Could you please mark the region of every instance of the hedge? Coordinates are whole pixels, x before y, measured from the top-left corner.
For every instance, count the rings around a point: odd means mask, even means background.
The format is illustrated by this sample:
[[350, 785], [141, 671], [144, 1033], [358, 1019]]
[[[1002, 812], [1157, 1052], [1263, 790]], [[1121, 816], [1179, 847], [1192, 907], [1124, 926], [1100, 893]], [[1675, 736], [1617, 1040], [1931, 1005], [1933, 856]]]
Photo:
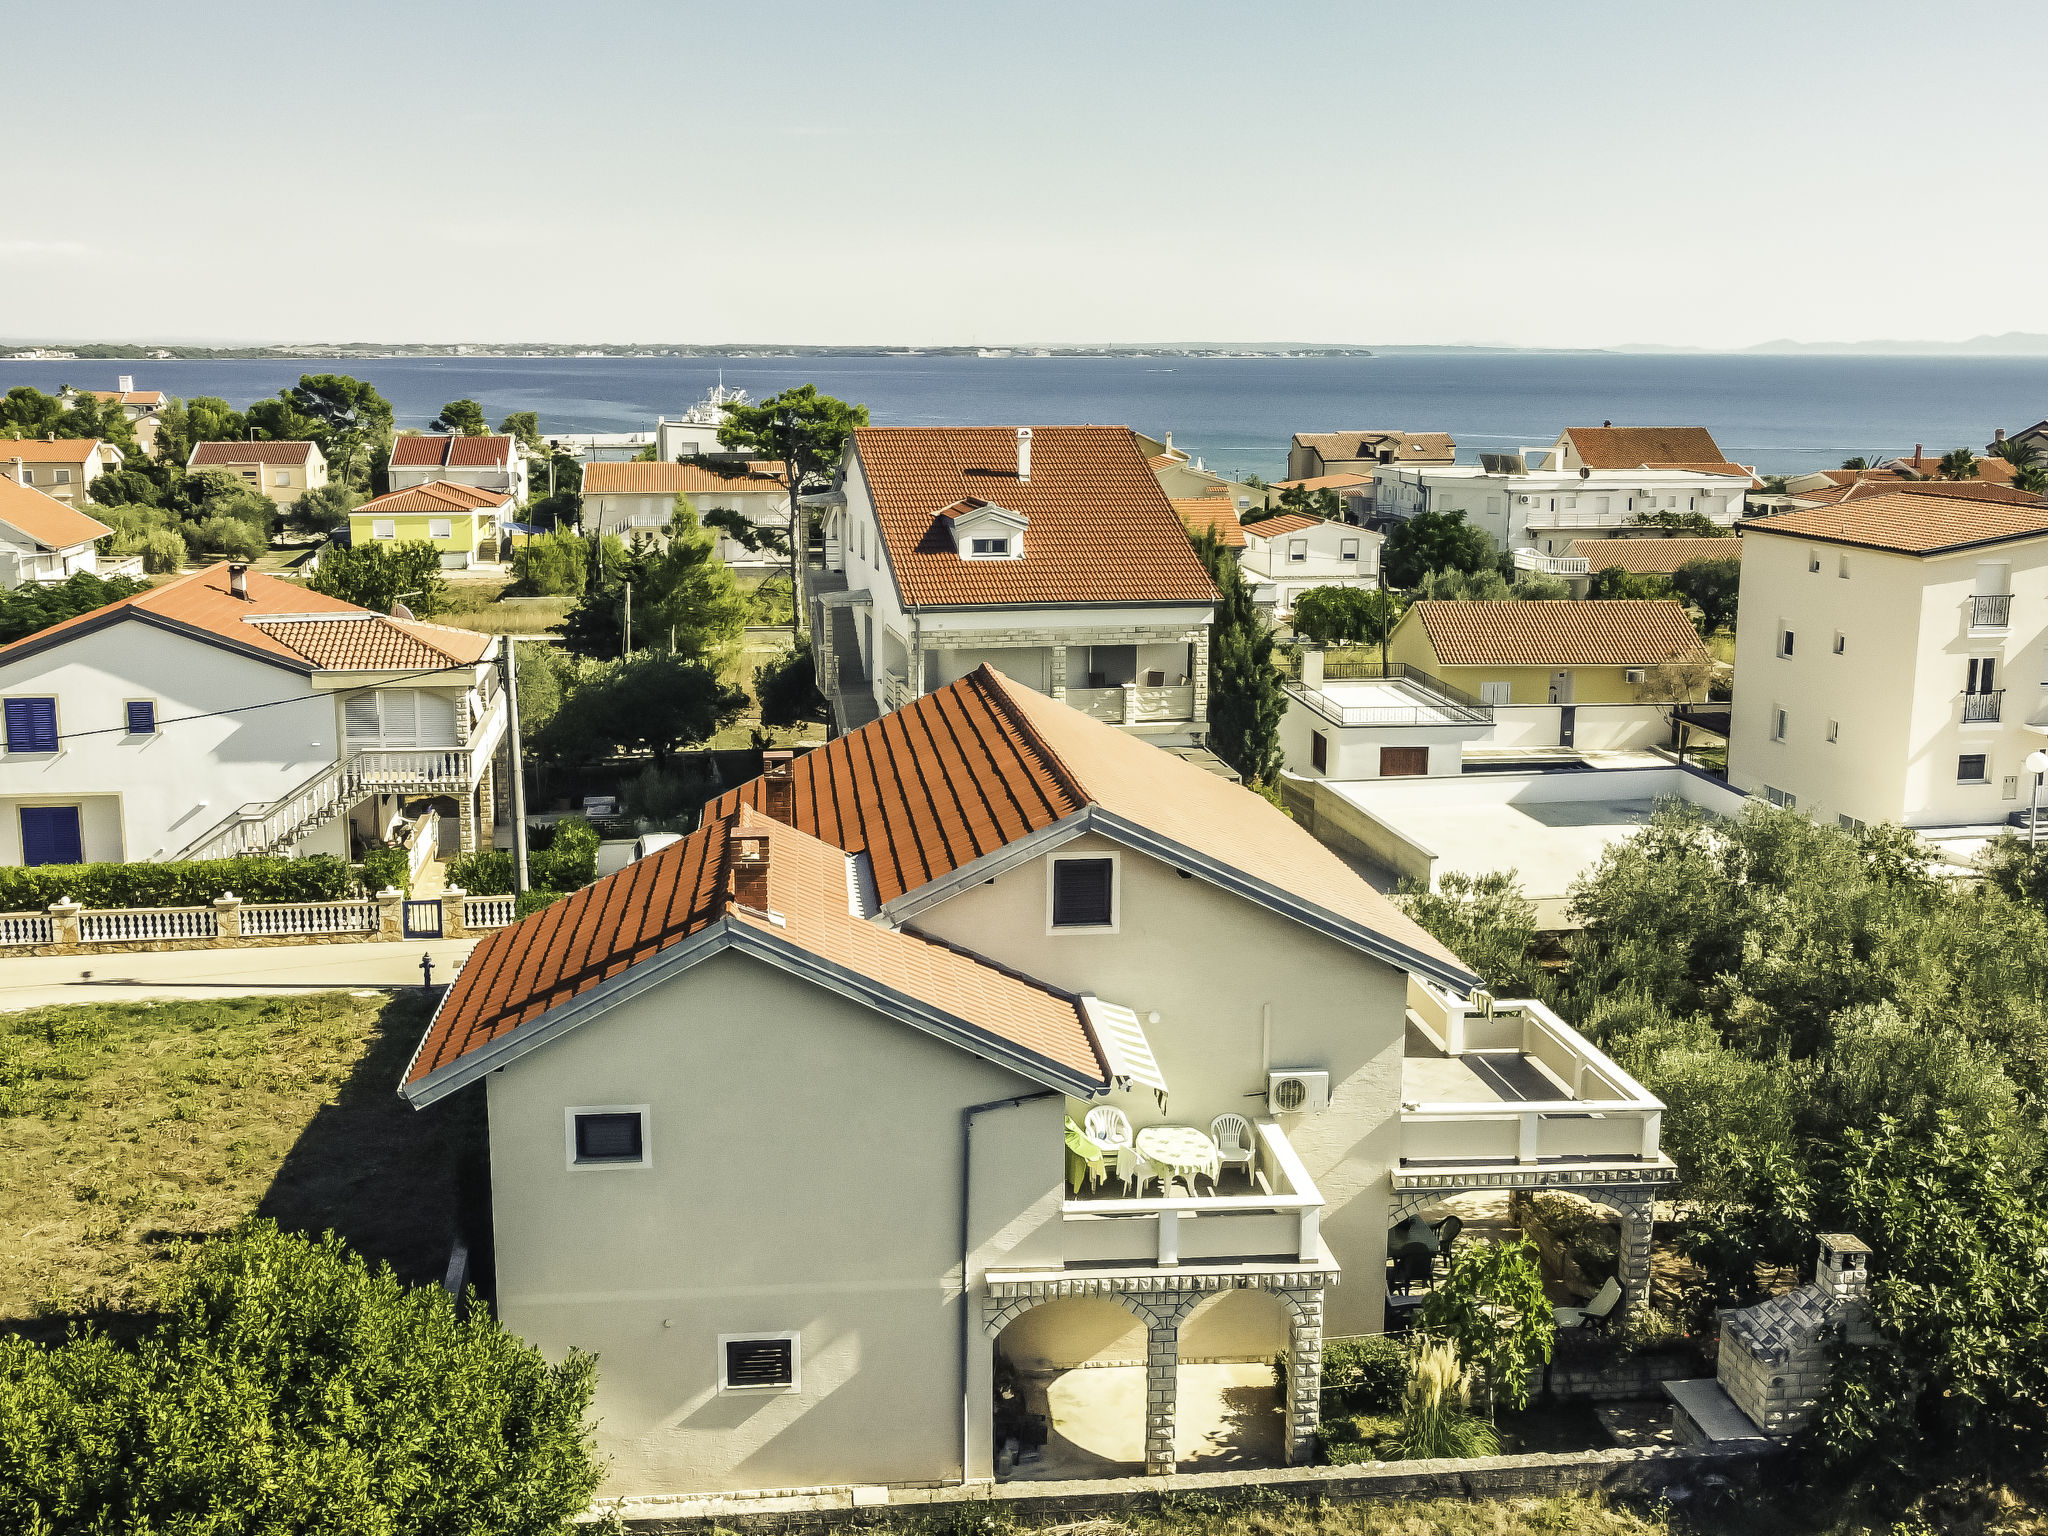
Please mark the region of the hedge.
[[358, 894], [358, 876], [345, 861], [327, 854], [303, 857], [257, 856], [205, 861], [142, 863], [105, 863], [0, 867], [0, 910], [15, 912], [41, 911], [66, 898], [89, 908], [203, 907], [228, 891], [250, 903], [346, 900]]

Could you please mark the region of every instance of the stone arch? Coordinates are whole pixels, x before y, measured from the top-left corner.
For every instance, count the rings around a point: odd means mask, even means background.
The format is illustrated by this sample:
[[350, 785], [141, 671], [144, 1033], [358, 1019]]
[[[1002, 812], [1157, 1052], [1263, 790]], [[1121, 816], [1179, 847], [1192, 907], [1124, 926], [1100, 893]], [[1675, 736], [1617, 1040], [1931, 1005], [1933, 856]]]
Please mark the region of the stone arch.
[[[1157, 1312], [1136, 1295], [1108, 1288], [1078, 1287], [1063, 1294], [1036, 1294], [1006, 1298], [983, 1298], [983, 1329], [986, 1338], [993, 1341], [1016, 1319], [1043, 1305], [1068, 1300], [1098, 1300], [1110, 1302], [1128, 1311], [1149, 1328], [1158, 1320]], [[1178, 1316], [1171, 1319], [1177, 1326]]]

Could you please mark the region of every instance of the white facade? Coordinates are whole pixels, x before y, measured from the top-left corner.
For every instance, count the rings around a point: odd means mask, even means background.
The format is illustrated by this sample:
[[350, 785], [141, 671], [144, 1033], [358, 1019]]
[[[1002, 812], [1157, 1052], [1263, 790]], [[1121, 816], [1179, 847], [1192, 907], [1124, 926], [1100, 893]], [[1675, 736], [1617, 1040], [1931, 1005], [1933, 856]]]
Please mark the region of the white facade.
[[98, 574], [96, 544], [90, 540], [62, 547], [47, 546], [0, 520], [0, 589], [11, 590], [27, 582], [56, 583], [78, 573]]
[[1922, 557], [1755, 530], [1743, 538], [1735, 697], [1729, 747], [1729, 780], [1742, 789], [1832, 821], [1929, 827], [1994, 826], [2029, 806], [2031, 785], [2022, 761], [2048, 742], [2048, 536], [2037, 535]]
[[1368, 588], [1377, 587], [1382, 534], [1346, 523], [1319, 520], [1312, 526], [1275, 527], [1294, 520], [1284, 518], [1245, 524], [1246, 545], [1240, 557], [1240, 568], [1256, 578], [1257, 596], [1262, 603], [1271, 601], [1282, 616], [1291, 613], [1295, 600], [1304, 590], [1329, 586]]
[[1482, 466], [1447, 465], [1418, 468], [1383, 466], [1374, 472], [1376, 514], [1406, 519], [1420, 511], [1463, 512], [1468, 523], [1485, 531], [1499, 550], [1564, 555], [1573, 539], [1617, 529], [1639, 515], [1658, 512], [1699, 513], [1719, 526], [1731, 526], [1743, 516], [1749, 477], [1678, 470], [1490, 471]]
[[393, 492], [436, 481], [447, 481], [511, 495], [516, 504], [524, 504], [530, 499], [528, 458], [516, 439], [507, 439], [511, 446], [505, 459], [486, 464], [440, 463], [421, 465], [400, 465], [394, 462], [387, 469], [389, 487]]

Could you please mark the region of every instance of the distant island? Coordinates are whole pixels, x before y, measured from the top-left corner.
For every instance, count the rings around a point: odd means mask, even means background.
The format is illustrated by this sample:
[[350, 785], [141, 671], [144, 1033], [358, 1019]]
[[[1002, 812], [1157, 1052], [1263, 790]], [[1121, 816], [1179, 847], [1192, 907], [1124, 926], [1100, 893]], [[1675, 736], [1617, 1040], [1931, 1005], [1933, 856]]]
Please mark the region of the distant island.
[[1108, 357], [1244, 358], [1371, 357], [1371, 350], [1358, 346], [1280, 343], [1183, 343], [1037, 346], [947, 346], [913, 347], [874, 345], [834, 346], [782, 344], [505, 343], [501, 344], [328, 342], [231, 347], [162, 344], [17, 342], [0, 341], [0, 360], [27, 361], [111, 360], [232, 360], [251, 359], [357, 361], [415, 357], [676, 358], [759, 359], [807, 357], [946, 356], [1075, 358]]
[[[1740, 354], [1793, 355], [1863, 355], [1997, 357], [2048, 357], [2048, 334], [2016, 332], [1983, 335], [1960, 341], [1880, 339], [1876, 340], [1803, 342], [1781, 337], [1736, 350]], [[1717, 349], [1644, 344], [1632, 344], [1609, 349], [1625, 353], [1711, 353]]]

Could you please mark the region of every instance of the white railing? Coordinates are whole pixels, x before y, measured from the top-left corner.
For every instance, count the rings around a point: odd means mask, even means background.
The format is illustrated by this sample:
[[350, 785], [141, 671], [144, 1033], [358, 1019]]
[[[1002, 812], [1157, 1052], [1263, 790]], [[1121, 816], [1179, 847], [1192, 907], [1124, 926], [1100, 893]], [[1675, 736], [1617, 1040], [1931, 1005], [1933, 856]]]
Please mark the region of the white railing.
[[903, 675], [897, 672], [885, 670], [882, 674], [883, 696], [882, 703], [885, 710], [893, 711], [910, 702], [913, 696]]
[[516, 897], [508, 895], [496, 896], [472, 896], [464, 898], [462, 919], [465, 929], [499, 928], [510, 925], [516, 918]]
[[1192, 720], [1194, 710], [1194, 688], [1190, 685], [1157, 687], [1140, 686], [1136, 688], [1134, 719], [1143, 722]]
[[377, 932], [380, 924], [379, 909], [375, 901], [358, 900], [322, 903], [245, 905], [240, 911], [240, 930], [243, 937], [304, 935]]
[[[1532, 507], [1526, 519], [1526, 526], [1548, 528], [1571, 528], [1614, 527], [1632, 523], [1641, 513], [1618, 509], [1605, 512], [1574, 509], [1550, 511]], [[1717, 525], [1731, 526], [1739, 520], [1739, 512], [1731, 508], [1718, 511], [1704, 511], [1700, 514]], [[1658, 509], [1645, 509], [1652, 512]]]
[[1323, 1258], [1318, 1225], [1324, 1199], [1277, 1123], [1262, 1117], [1255, 1122], [1260, 1142], [1260, 1167], [1272, 1189], [1265, 1194], [1145, 1199], [1067, 1199], [1062, 1204], [1062, 1256], [1064, 1264], [1122, 1264], [1166, 1267], [1231, 1259], [1272, 1258], [1316, 1262]]
[[192, 908], [87, 910], [78, 915], [80, 943], [215, 938], [219, 931], [218, 915], [212, 907]]
[[1590, 574], [1590, 560], [1586, 557], [1555, 556], [1528, 549], [1517, 549], [1514, 555], [1515, 568], [1556, 576], [1580, 576]]
[[[1423, 693], [1409, 704], [1360, 705], [1345, 704], [1321, 690], [1296, 683], [1284, 684], [1284, 692], [1299, 700], [1331, 723], [1346, 727], [1395, 726], [1441, 726], [1488, 723], [1493, 717], [1491, 705], [1465, 704]], [[1390, 685], [1389, 693], [1417, 691]]]
[[1122, 723], [1125, 714], [1124, 689], [1118, 687], [1082, 688], [1068, 687], [1064, 701], [1071, 707], [1097, 720], [1113, 723]]
[[0, 914], [0, 946], [48, 945], [55, 942], [55, 920], [46, 914]]

